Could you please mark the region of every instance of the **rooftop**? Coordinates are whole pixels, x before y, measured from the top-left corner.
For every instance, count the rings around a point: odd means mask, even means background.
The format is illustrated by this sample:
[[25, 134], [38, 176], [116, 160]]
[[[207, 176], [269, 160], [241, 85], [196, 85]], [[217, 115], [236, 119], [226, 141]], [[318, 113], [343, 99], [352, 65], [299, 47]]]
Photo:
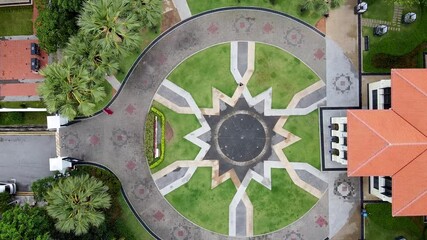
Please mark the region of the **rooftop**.
[[351, 110], [347, 111], [348, 123], [348, 176], [392, 176], [392, 193], [393, 197], [392, 210], [393, 216], [406, 216], [427, 215], [427, 171], [427, 123], [427, 69], [395, 69], [391, 71], [392, 99], [392, 108], [388, 110]]

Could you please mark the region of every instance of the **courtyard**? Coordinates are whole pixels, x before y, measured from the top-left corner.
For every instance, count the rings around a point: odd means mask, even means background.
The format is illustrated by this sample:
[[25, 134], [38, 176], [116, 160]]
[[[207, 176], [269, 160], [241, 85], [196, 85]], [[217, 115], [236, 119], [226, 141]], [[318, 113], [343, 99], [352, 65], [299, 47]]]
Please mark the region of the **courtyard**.
[[[321, 172], [318, 106], [358, 106], [358, 76], [350, 62], [339, 47], [314, 28], [285, 15], [259, 10], [242, 8], [201, 15], [178, 24], [152, 43], [132, 67], [122, 87], [109, 107], [115, 111], [113, 115], [99, 114], [60, 129], [61, 155], [73, 156], [108, 167], [119, 179], [133, 209], [158, 238], [176, 238], [219, 239], [242, 236], [266, 236], [276, 238], [310, 239], [335, 235], [358, 207], [358, 184], [338, 172]], [[152, 100], [155, 107], [163, 112], [173, 135], [166, 139], [165, 158], [161, 164], [150, 170], [141, 144], [145, 131], [142, 122], [151, 107]], [[298, 154], [305, 147], [311, 149], [304, 155]], [[239, 146], [253, 143], [243, 152]], [[269, 62], [267, 56], [274, 56], [274, 61]], [[339, 210], [328, 206], [341, 205]], [[179, 143], [184, 147], [173, 146]]]

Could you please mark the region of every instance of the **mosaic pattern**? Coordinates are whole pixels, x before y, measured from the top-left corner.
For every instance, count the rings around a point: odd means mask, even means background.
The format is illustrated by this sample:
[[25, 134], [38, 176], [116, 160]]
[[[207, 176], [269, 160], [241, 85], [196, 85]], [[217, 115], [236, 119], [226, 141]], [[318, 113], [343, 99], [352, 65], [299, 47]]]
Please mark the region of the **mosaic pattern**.
[[113, 145], [121, 147], [122, 146], [126, 144], [128, 140], [128, 133], [125, 131], [121, 129], [117, 129], [113, 131], [113, 135], [111, 141], [112, 139]]
[[284, 36], [284, 43], [291, 46], [296, 47], [301, 47], [304, 41], [304, 36], [301, 32], [302, 30], [296, 27], [293, 27], [285, 31]]
[[132, 104], [127, 104], [129, 105], [125, 108], [125, 112], [130, 115], [133, 115], [135, 113], [136, 109], [136, 107]]
[[325, 55], [326, 57], [325, 49], [319, 48], [314, 50], [314, 55], [313, 53], [314, 60], [324, 60], [326, 59]]
[[269, 22], [268, 22], [264, 24], [262, 28], [263, 33], [265, 34], [269, 34], [274, 32], [273, 29], [274, 29], [273, 25]]
[[254, 24], [255, 20], [255, 18], [247, 17], [245, 17], [242, 15], [235, 19], [235, 20], [233, 24], [233, 30], [237, 33], [247, 33], [251, 32], [253, 24]]
[[142, 180], [144, 181], [135, 182], [137, 183], [131, 188], [131, 192], [137, 199], [141, 200], [149, 196], [149, 195], [152, 190], [152, 185], [150, 185], [150, 182], [146, 180]]
[[80, 141], [78, 136], [77, 133], [73, 133], [69, 132], [63, 137], [62, 142], [63, 143], [62, 145], [63, 147], [69, 150], [73, 150], [78, 148], [80, 144]]
[[152, 215], [154, 219], [158, 222], [163, 221], [165, 221], [165, 216], [164, 211], [160, 210], [154, 211], [154, 214]]
[[328, 221], [326, 220], [326, 216], [317, 216], [315, 220], [316, 227], [327, 227], [328, 225]]
[[173, 228], [172, 235], [172, 239], [179, 240], [186, 240], [190, 239], [190, 232], [188, 228], [189, 227], [184, 226], [180, 224]]
[[334, 194], [339, 197], [346, 200], [354, 198], [356, 195], [356, 189], [354, 185], [349, 178], [348, 178], [344, 176], [346, 174], [341, 174], [339, 178], [334, 182]]
[[304, 240], [303, 235], [297, 231], [292, 231], [288, 232], [285, 236], [285, 240]]
[[97, 145], [101, 142], [100, 141], [99, 135], [91, 135], [88, 139], [89, 144], [93, 146]]
[[350, 76], [342, 74], [338, 74], [333, 80], [333, 85], [336, 92], [343, 94], [349, 92], [353, 84]]
[[219, 28], [217, 23], [211, 23], [207, 29], [209, 35], [210, 34], [218, 34], [219, 32]]
[[132, 171], [136, 170], [137, 166], [136, 161], [134, 160], [129, 160], [131, 161], [126, 161], [126, 165], [125, 165], [127, 170]]

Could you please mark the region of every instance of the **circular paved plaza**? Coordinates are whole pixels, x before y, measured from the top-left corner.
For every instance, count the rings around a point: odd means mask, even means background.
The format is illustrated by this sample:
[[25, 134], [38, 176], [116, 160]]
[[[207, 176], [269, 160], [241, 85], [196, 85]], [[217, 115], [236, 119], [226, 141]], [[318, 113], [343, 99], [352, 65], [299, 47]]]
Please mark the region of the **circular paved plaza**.
[[[317, 109], [318, 104], [338, 105], [344, 99], [353, 98], [352, 88], [358, 88], [352, 66], [339, 49], [319, 32], [313, 28], [285, 15], [257, 9], [227, 9], [197, 16], [181, 23], [158, 38], [138, 59], [120, 90], [109, 106], [115, 113], [110, 116], [101, 113], [60, 129], [61, 149], [61, 156], [72, 156], [107, 167], [118, 177], [129, 202], [141, 220], [154, 235], [161, 239], [228, 239], [233, 237], [250, 235], [250, 226], [239, 227], [237, 223], [240, 202], [246, 202], [245, 195], [236, 196], [230, 206], [234, 204], [236, 208], [230, 214], [230, 230], [228, 236], [215, 233], [198, 226], [182, 216], [163, 197], [176, 186], [168, 184], [168, 188], [160, 188], [155, 182], [156, 176], [152, 176], [143, 151], [144, 121], [157, 91], [161, 87], [173, 89], [172, 84], [164, 80], [173, 69], [188, 57], [206, 48], [220, 43], [240, 41], [259, 42], [275, 46], [294, 55], [312, 69], [322, 81], [317, 85], [307, 90], [308, 94], [321, 92], [319, 102], [302, 97], [295, 102], [293, 108], [278, 110], [272, 108], [265, 104], [263, 112], [267, 115], [278, 117], [293, 115], [302, 115]], [[219, 152], [238, 166], [247, 164], [261, 156], [265, 147], [270, 139], [263, 120], [244, 112], [224, 118], [217, 130]], [[299, 176], [291, 163], [280, 160], [281, 167], [286, 169], [295, 184], [319, 199], [315, 206], [297, 221], [282, 229], [259, 238], [268, 237], [274, 239], [323, 239], [329, 236], [328, 219], [329, 213], [327, 189], [311, 183], [310, 179]], [[184, 106], [192, 110], [202, 124], [201, 130], [190, 137], [196, 138], [210, 127], [202, 112], [185, 92], [179, 92], [185, 100]], [[352, 83], [347, 90], [334, 91], [333, 80], [342, 76]], [[209, 144], [200, 143], [201, 151], [195, 160], [202, 160], [209, 150]], [[260, 98], [249, 98], [243, 87], [239, 96], [244, 96], [250, 105], [256, 105]], [[287, 141], [283, 141], [276, 147], [282, 149], [290, 141], [297, 140], [287, 132]], [[235, 150], [246, 139], [252, 140], [245, 151]], [[338, 64], [328, 64], [329, 53], [334, 61], [340, 60]], [[183, 184], [191, 178], [191, 173], [185, 173]], [[245, 186], [244, 177], [240, 179], [239, 188]], [[268, 189], [267, 177], [260, 180]], [[257, 181], [255, 175], [247, 179]], [[249, 80], [242, 76], [241, 82]], [[268, 98], [263, 98], [264, 103], [268, 102]], [[236, 124], [241, 120], [246, 124]]]

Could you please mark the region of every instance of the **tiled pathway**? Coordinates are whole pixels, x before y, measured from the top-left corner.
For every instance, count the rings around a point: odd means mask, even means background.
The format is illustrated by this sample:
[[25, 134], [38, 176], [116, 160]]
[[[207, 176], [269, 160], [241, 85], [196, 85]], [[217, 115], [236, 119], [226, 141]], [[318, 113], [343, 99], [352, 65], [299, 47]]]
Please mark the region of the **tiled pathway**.
[[392, 21], [388, 21], [373, 19], [366, 18], [362, 18], [362, 25], [365, 26], [370, 27], [374, 27], [381, 24], [385, 24], [389, 26], [389, 30], [394, 31], [400, 31], [401, 27], [400, 29], [402, 19], [402, 15], [403, 7], [397, 4], [394, 4], [394, 8]]
[[[352, 98], [358, 90], [357, 75], [340, 49], [314, 29], [286, 16], [265, 11], [250, 9], [232, 9], [206, 14], [187, 20], [169, 31], [158, 40], [139, 60], [129, 77], [122, 85], [117, 96], [109, 107], [114, 111], [113, 115], [99, 114], [60, 129], [59, 136], [62, 156], [71, 156], [106, 166], [117, 175], [132, 206], [148, 227], [161, 239], [229, 239], [234, 237], [216, 234], [199, 227], [183, 217], [166, 201], [154, 182], [147, 164], [142, 147], [144, 125], [143, 121], [150, 107], [152, 98], [162, 82], [177, 64], [198, 51], [219, 43], [237, 41], [247, 41], [260, 42], [273, 45], [291, 53], [309, 66], [324, 82], [326, 89], [327, 106], [358, 106], [358, 99]], [[345, 201], [349, 204], [340, 210], [350, 212], [355, 204], [347, 198], [334, 198], [335, 193], [330, 187], [327, 194], [323, 194], [316, 205], [317, 211], [311, 211], [300, 220], [277, 232], [254, 238], [291, 239], [323, 239], [332, 234], [329, 222], [336, 222], [335, 229], [346, 223], [346, 214], [339, 214], [331, 219], [330, 199], [335, 199], [334, 206]], [[301, 170], [295, 170], [299, 178], [310, 182], [309, 174], [301, 174]], [[326, 177], [330, 186], [339, 177], [328, 173]], [[344, 191], [343, 187], [337, 189], [337, 195]], [[344, 180], [336, 186], [348, 185]], [[345, 189], [357, 189], [357, 186]], [[198, 121], [203, 121], [202, 116]], [[201, 116], [201, 112], [195, 115]], [[187, 102], [191, 107], [191, 102]]]

